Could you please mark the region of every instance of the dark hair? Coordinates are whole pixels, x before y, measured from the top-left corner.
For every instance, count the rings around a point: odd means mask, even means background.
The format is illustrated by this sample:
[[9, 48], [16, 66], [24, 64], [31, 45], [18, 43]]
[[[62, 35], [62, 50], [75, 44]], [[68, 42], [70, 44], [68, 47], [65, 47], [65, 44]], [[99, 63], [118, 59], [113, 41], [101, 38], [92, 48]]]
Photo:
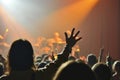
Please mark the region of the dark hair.
[[56, 73], [53, 79], [54, 80], [96, 80], [96, 78], [93, 71], [91, 69], [88, 65], [82, 62], [74, 61], [69, 61], [67, 62], [63, 64], [62, 63], [62, 67], [61, 65], [60, 67]]
[[96, 63], [92, 68], [92, 69], [95, 73], [98, 80], [110, 80], [112, 76], [110, 68], [105, 64], [103, 63]]
[[10, 68], [10, 70], [25, 70], [29, 69], [34, 65], [33, 54], [33, 49], [31, 43], [27, 40], [20, 39], [18, 40], [17, 40], [13, 42], [9, 51], [8, 57], [8, 61], [9, 65], [8, 65]]
[[119, 62], [118, 60], [114, 62], [112, 67], [113, 69], [113, 71], [120, 73], [120, 60]]
[[97, 59], [95, 55], [93, 54], [88, 54], [87, 59], [87, 64], [91, 67], [95, 64], [96, 64], [98, 60]]

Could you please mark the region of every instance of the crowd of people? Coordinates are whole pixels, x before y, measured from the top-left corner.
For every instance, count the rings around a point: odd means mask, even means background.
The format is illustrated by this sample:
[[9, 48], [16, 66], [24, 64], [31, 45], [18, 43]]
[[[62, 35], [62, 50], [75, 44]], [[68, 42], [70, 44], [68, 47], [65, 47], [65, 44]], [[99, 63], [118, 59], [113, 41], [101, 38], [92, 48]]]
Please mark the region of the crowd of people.
[[5, 60], [1, 55], [0, 58], [0, 80], [120, 80], [120, 61], [118, 60], [112, 61], [112, 58], [109, 56], [106, 57], [106, 62], [102, 62], [102, 55], [104, 51], [103, 47], [102, 49], [101, 47], [99, 59], [93, 54], [88, 54], [86, 61], [79, 58], [77, 58], [69, 54], [72, 52], [72, 48], [76, 45], [76, 43], [82, 39], [83, 38], [78, 36], [80, 32], [81, 31], [77, 31], [75, 34], [75, 28], [73, 28], [70, 35], [69, 36], [67, 32], [65, 32], [65, 46], [61, 52], [60, 54], [54, 55], [55, 54], [49, 55], [45, 54], [41, 56], [35, 57], [34, 54], [33, 46], [31, 44], [28, 40], [20, 39], [14, 41], [11, 45], [8, 53], [7, 60]]

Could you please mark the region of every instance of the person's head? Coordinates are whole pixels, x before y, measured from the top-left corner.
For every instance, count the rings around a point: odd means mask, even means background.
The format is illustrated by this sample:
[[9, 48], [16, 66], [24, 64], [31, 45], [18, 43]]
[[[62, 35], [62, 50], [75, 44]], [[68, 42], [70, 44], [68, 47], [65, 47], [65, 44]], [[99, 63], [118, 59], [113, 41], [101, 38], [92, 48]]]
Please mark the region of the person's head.
[[87, 64], [91, 67], [98, 62], [98, 61], [95, 55], [93, 54], [88, 54], [87, 59]]
[[111, 72], [110, 68], [105, 64], [103, 63], [96, 63], [92, 68], [92, 69], [95, 73], [98, 80], [111, 80], [112, 75]]
[[27, 70], [33, 67], [34, 63], [33, 56], [33, 49], [31, 43], [27, 40], [19, 39], [15, 41], [14, 41], [11, 46], [8, 54], [8, 66], [10, 69], [11, 70]]
[[113, 64], [112, 69], [113, 67], [113, 71], [116, 71], [114, 72], [120, 73], [120, 61], [115, 61]]
[[93, 72], [89, 66], [82, 62], [74, 61], [69, 61], [65, 63], [64, 63], [61, 65], [53, 78], [53, 80], [96, 80], [96, 78]]

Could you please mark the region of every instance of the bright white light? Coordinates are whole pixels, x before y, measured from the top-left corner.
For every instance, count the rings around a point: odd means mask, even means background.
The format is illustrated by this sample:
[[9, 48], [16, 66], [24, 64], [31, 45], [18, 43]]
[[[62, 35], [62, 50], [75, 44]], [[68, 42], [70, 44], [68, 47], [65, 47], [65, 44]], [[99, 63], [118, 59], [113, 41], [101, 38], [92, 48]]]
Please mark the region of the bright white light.
[[2, 4], [6, 5], [10, 5], [15, 1], [11, 0], [2, 0]]

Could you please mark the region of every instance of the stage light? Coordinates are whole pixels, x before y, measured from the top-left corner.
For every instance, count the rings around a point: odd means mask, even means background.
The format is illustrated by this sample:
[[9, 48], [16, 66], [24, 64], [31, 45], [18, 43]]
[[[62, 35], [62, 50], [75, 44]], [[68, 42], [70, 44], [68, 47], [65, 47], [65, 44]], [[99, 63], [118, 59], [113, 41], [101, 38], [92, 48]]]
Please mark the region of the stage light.
[[13, 3], [13, 0], [3, 0], [1, 1], [3, 5], [9, 5]]

